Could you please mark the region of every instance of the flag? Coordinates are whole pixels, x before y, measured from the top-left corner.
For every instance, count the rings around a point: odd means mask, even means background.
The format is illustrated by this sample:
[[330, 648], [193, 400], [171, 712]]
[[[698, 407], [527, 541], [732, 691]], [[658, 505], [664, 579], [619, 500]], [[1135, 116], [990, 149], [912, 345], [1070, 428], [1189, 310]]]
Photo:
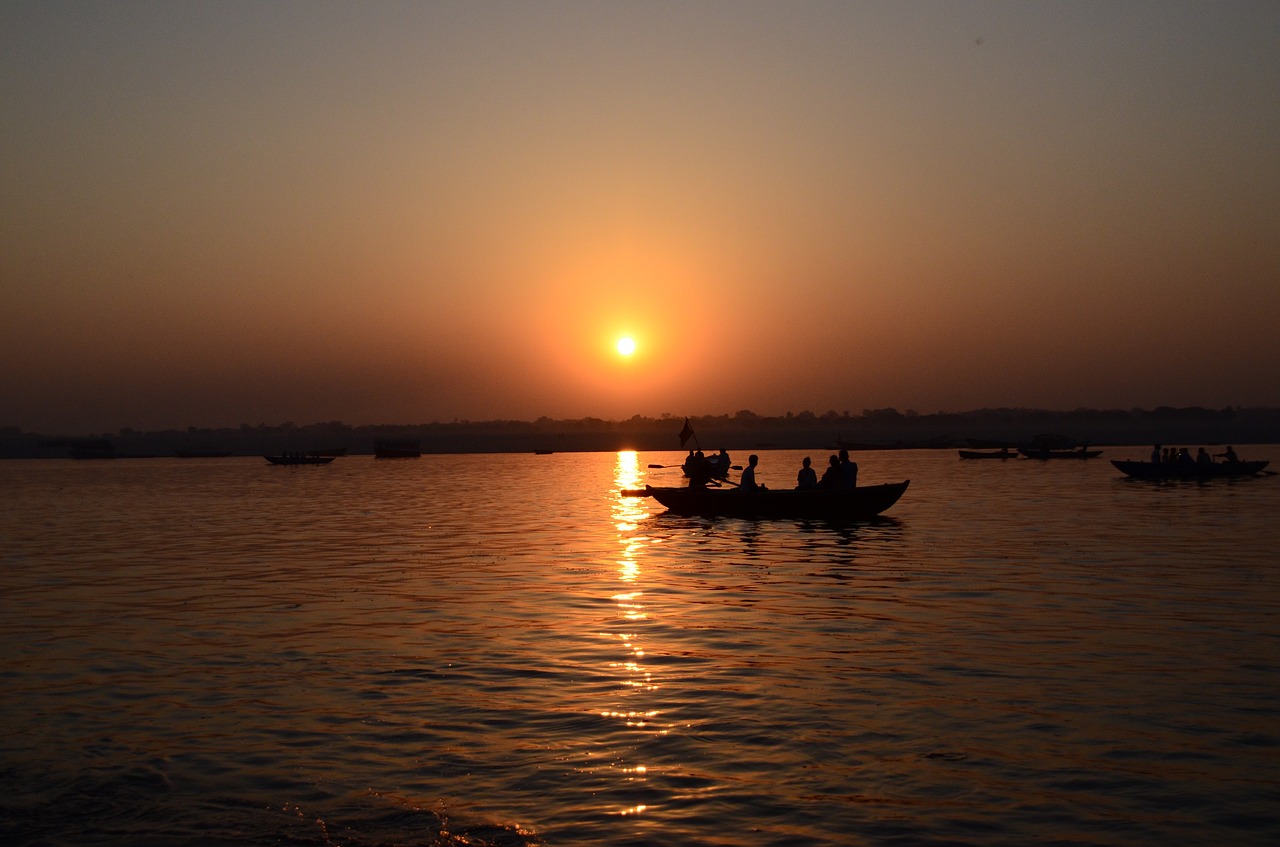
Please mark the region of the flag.
[[694, 432], [687, 417], [686, 418], [684, 424], [679, 436], [681, 447], [684, 447], [687, 441], [694, 436]]

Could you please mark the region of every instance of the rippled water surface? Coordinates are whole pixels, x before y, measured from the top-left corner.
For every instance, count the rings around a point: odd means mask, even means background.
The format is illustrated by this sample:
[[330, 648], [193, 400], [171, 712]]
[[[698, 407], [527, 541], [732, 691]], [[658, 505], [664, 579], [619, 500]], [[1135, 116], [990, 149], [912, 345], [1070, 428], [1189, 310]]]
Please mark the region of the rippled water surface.
[[[1105, 460], [1147, 452], [1109, 448], [1098, 461], [961, 461], [943, 450], [859, 454], [863, 484], [912, 479], [907, 495], [880, 521], [855, 525], [678, 518], [619, 489], [679, 482], [678, 471], [648, 469], [680, 455], [431, 456], [400, 462], [348, 456], [323, 467], [272, 467], [259, 459], [0, 462], [0, 842], [7, 844], [203, 844], [399, 845], [1278, 844], [1280, 831], [1280, 478], [1161, 484], [1124, 480]], [[760, 477], [775, 488], [792, 485], [802, 452], [763, 452]], [[1256, 447], [1248, 457], [1280, 459], [1280, 447]]]

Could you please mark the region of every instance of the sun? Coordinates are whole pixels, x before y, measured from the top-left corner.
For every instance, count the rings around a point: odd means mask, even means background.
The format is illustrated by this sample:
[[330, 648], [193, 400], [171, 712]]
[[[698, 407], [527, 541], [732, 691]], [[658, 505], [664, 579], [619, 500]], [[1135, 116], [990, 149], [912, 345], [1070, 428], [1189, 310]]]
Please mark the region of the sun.
[[636, 342], [630, 336], [623, 336], [616, 341], [616, 349], [618, 354], [624, 357], [628, 357], [634, 354], [636, 350]]

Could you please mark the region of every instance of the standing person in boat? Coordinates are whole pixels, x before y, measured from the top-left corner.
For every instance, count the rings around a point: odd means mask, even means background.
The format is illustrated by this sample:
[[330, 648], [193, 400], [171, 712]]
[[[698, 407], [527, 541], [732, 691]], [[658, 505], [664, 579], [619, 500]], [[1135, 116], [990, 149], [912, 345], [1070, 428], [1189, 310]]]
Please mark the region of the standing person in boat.
[[802, 467], [798, 473], [797, 480], [797, 489], [806, 490], [817, 488], [818, 483], [817, 476], [815, 471], [811, 466], [811, 458], [806, 456], [802, 462]]
[[750, 454], [747, 467], [743, 469], [740, 480], [739, 486], [742, 491], [752, 492], [763, 487], [756, 484], [755, 471], [758, 464], [759, 458], [757, 454]]
[[857, 485], [858, 464], [850, 459], [847, 449], [842, 448], [839, 453], [839, 457], [841, 488], [848, 489], [855, 489]]

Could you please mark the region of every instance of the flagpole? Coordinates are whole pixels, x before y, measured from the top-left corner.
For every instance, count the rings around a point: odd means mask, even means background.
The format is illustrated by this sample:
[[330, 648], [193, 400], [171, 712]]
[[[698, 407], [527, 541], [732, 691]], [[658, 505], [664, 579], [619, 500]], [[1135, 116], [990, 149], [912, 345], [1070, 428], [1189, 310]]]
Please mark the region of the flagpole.
[[680, 434], [680, 445], [683, 448], [691, 436], [694, 440], [696, 449], [701, 452], [701, 447], [695, 432], [690, 423], [687, 416]]

